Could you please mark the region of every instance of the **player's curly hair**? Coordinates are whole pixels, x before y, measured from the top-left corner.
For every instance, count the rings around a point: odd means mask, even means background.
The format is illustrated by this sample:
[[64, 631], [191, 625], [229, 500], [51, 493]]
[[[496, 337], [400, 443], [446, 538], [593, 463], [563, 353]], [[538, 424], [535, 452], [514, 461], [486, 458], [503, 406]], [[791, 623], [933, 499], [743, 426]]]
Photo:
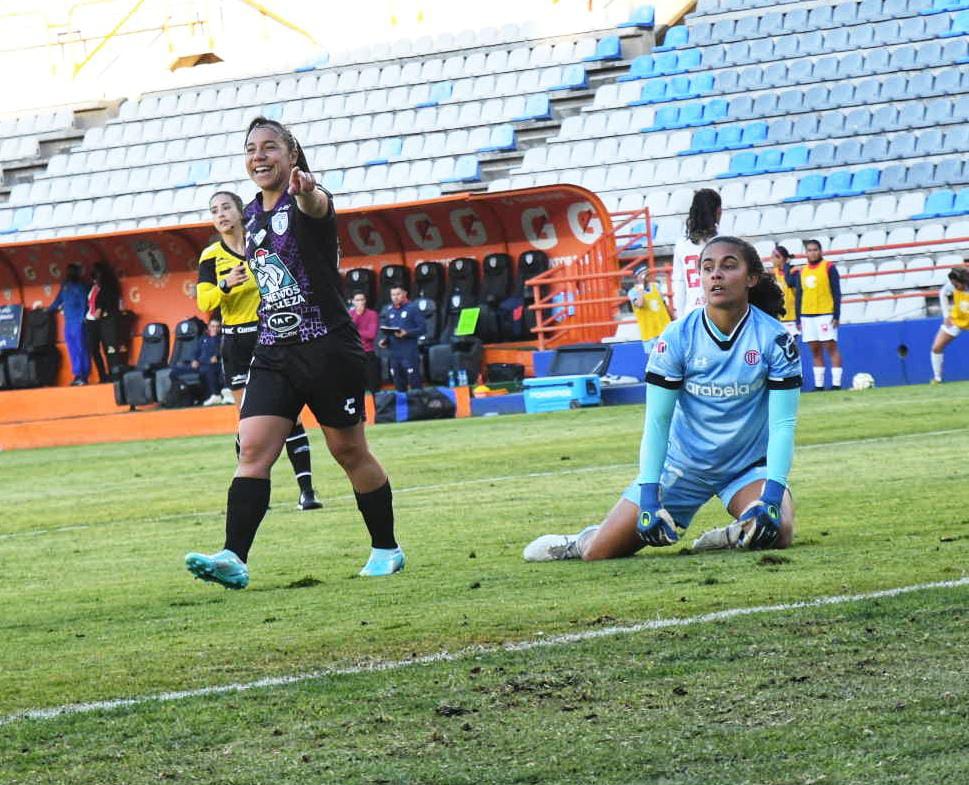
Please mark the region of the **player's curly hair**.
[[209, 204], [211, 205], [212, 200], [219, 196], [225, 196], [231, 199], [239, 211], [240, 215], [242, 215], [244, 211], [244, 203], [240, 196], [234, 192], [226, 190], [221, 190], [213, 193], [209, 200]]
[[767, 272], [759, 253], [753, 245], [743, 239], [731, 236], [715, 236], [704, 245], [703, 254], [706, 248], [715, 243], [729, 244], [737, 248], [740, 252], [740, 256], [746, 264], [749, 273], [757, 276], [757, 281], [753, 287], [748, 290], [748, 300], [750, 304], [755, 306], [769, 315], [777, 319], [786, 314], [784, 306], [784, 296], [773, 275]]
[[694, 195], [686, 222], [686, 236], [695, 244], [707, 241], [717, 233], [718, 212], [721, 207], [721, 197], [715, 190], [704, 188], [696, 191]]
[[309, 172], [310, 168], [303, 150], [301, 146], [291, 131], [280, 122], [262, 116], [258, 116], [249, 123], [245, 138], [247, 142], [253, 130], [257, 128], [268, 128], [275, 132], [282, 139], [288, 150], [297, 152], [297, 165], [303, 172]]

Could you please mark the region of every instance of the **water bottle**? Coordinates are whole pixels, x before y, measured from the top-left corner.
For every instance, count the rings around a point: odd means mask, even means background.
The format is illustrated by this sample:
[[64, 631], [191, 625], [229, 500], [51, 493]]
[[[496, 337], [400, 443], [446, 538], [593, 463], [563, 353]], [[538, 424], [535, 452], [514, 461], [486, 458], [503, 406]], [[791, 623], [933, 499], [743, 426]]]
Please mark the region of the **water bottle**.
[[462, 368], [458, 370], [458, 386], [468, 386], [468, 375], [466, 369]]
[[452, 388], [457, 386], [457, 381], [454, 369], [453, 368], [448, 371], [448, 386]]

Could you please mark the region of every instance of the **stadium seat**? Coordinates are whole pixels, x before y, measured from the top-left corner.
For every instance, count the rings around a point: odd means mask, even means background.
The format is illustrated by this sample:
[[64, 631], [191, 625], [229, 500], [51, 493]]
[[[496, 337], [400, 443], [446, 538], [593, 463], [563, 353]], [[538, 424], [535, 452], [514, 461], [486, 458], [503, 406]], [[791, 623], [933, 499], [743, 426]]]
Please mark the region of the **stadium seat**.
[[783, 150], [781, 161], [778, 167], [775, 171], [779, 172], [790, 171], [805, 166], [808, 162], [808, 158], [809, 154], [808, 149], [805, 145], [798, 145]]
[[807, 175], [798, 182], [797, 190], [794, 196], [789, 197], [784, 200], [786, 202], [798, 202], [810, 199], [823, 198], [825, 183], [825, 177], [822, 175]]
[[745, 119], [753, 116], [753, 99], [748, 95], [744, 94], [730, 99], [728, 104], [727, 115], [732, 119]]
[[535, 94], [528, 97], [525, 102], [524, 108], [521, 114], [510, 119], [516, 121], [543, 120], [551, 119], [551, 105], [548, 96], [543, 94]]
[[750, 175], [756, 173], [757, 156], [755, 152], [745, 151], [736, 154], [732, 157], [727, 171], [717, 175], [718, 179], [730, 178], [734, 177]]
[[917, 220], [920, 219], [941, 217], [952, 214], [955, 193], [952, 190], [946, 189], [931, 192], [926, 196], [922, 212], [913, 215], [912, 218]]
[[969, 125], [961, 125], [949, 129], [945, 132], [944, 139], [940, 152], [964, 152], [969, 150]]
[[593, 54], [582, 57], [582, 60], [586, 62], [602, 62], [622, 59], [622, 54], [619, 36], [611, 35], [602, 38], [597, 41]]
[[716, 138], [716, 145], [713, 150], [730, 150], [737, 149], [743, 146], [741, 139], [743, 127], [738, 125], [731, 125], [717, 131]]
[[839, 166], [856, 163], [860, 157], [862, 142], [856, 138], [852, 138], [837, 144], [835, 148], [835, 164]]
[[653, 29], [655, 19], [653, 6], [649, 5], [642, 5], [636, 7], [631, 13], [627, 20], [618, 24], [617, 27], [622, 28], [634, 28], [644, 30]]
[[685, 25], [677, 25], [667, 29], [661, 46], [654, 47], [653, 52], [666, 51], [685, 47], [692, 43], [690, 40], [690, 29]]
[[[835, 137], [843, 134], [845, 123], [845, 115], [841, 112], [828, 112], [821, 116], [818, 125], [818, 134], [823, 138]], [[860, 110], [866, 113], [868, 110]]]

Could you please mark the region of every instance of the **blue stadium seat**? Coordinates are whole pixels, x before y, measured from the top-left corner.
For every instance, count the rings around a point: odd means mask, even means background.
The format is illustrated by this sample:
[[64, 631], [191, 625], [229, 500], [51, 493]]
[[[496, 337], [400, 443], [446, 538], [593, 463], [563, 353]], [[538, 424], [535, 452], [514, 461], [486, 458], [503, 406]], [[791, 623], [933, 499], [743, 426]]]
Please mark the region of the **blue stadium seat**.
[[845, 170], [837, 170], [824, 178], [824, 185], [821, 192], [809, 198], [817, 199], [830, 198], [836, 198], [851, 195], [851, 189], [852, 173]]
[[715, 21], [711, 33], [713, 41], [729, 42], [741, 40], [742, 36], [734, 35], [736, 20], [731, 18]]
[[783, 13], [776, 11], [772, 11], [762, 15], [759, 26], [759, 32], [761, 36], [772, 37], [781, 36], [784, 32], [784, 26]]
[[864, 73], [864, 58], [861, 52], [855, 51], [845, 55], [839, 60], [838, 67], [837, 78], [849, 78], [858, 76]]
[[889, 149], [888, 139], [884, 136], [871, 136], [862, 145], [858, 160], [859, 163], [866, 163], [887, 160], [889, 159], [888, 147]]
[[455, 162], [453, 172], [450, 177], [442, 179], [441, 182], [476, 182], [481, 180], [479, 163], [477, 157], [473, 155], [465, 155], [458, 158]]
[[882, 11], [883, 18], [894, 19], [906, 16], [908, 12], [908, 0], [884, 0]]
[[849, 111], [845, 117], [844, 126], [844, 132], [851, 134], [859, 134], [867, 132], [871, 126], [871, 112], [866, 108], [857, 108]]
[[639, 98], [635, 100], [628, 102], [629, 106], [649, 105], [655, 103], [661, 103], [667, 100], [668, 81], [664, 79], [654, 78], [643, 83]]
[[342, 170], [338, 169], [329, 169], [322, 175], [322, 184], [325, 189], [332, 193], [339, 192], [342, 188], [344, 175]]
[[856, 83], [853, 98], [854, 102], [863, 105], [867, 105], [878, 102], [880, 94], [881, 84], [881, 80], [874, 78], [867, 78], [861, 80]]
[[764, 121], [757, 121], [744, 127], [741, 137], [741, 143], [745, 146], [750, 146], [765, 142], [767, 138], [767, 123]]
[[894, 44], [900, 42], [900, 26], [898, 22], [893, 19], [880, 22], [873, 25], [873, 36], [872, 43], [876, 46], [884, 46]]
[[789, 64], [787, 70], [787, 80], [789, 84], [804, 84], [819, 80], [812, 75], [813, 65], [811, 59], [798, 59]]
[[715, 92], [714, 82], [714, 78], [713, 74], [705, 73], [695, 75], [691, 79], [691, 90], [694, 96], [703, 96]]
[[952, 115], [953, 122], [965, 122], [969, 121], [969, 96], [963, 95], [956, 98], [953, 106]]
[[679, 125], [679, 116], [680, 108], [677, 104], [672, 106], [663, 106], [658, 109], [654, 118], [652, 130], [662, 130], [681, 127]]
[[916, 50], [915, 45], [904, 45], [892, 50], [890, 60], [891, 70], [896, 71], [909, 70], [915, 68]]
[[785, 198], [783, 202], [797, 202], [820, 198], [824, 188], [825, 178], [823, 175], [813, 174], [805, 177], [798, 181], [795, 194], [794, 196]]
[[777, 149], [768, 149], [758, 153], [754, 171], [755, 174], [762, 174], [775, 173], [782, 170], [782, 164], [783, 154], [781, 150]]
[[927, 71], [922, 71], [909, 75], [906, 85], [906, 92], [905, 96], [908, 98], [920, 98], [932, 95], [932, 87], [934, 79], [931, 72]]
[[549, 98], [546, 94], [534, 94], [529, 96], [526, 100], [523, 113], [510, 119], [516, 121], [541, 120], [551, 119], [551, 106]]
[[969, 188], [962, 188], [956, 195], [952, 208], [946, 215], [951, 216], [969, 214]]
[[739, 72], [739, 87], [743, 90], [753, 90], [761, 88], [764, 74], [764, 69], [760, 66], [755, 65], [744, 68]]
[[730, 160], [728, 171], [715, 176], [719, 179], [723, 179], [754, 174], [756, 170], [757, 154], [750, 151], [745, 151], [733, 155]]
[[924, 126], [923, 120], [925, 112], [925, 104], [922, 102], [909, 102], [903, 105], [904, 110], [900, 117], [900, 122], [904, 128], [916, 128]]
[[885, 79], [882, 83], [880, 93], [880, 99], [884, 101], [896, 101], [901, 99], [906, 93], [907, 81], [905, 77], [897, 74], [893, 74]]
[[835, 7], [833, 12], [832, 19], [834, 25], [840, 27], [846, 27], [854, 24], [857, 16], [857, 3], [853, 2], [842, 2]]
[[752, 110], [753, 116], [760, 117], [774, 116], [777, 112], [777, 93], [772, 91], [757, 95], [753, 102]]
[[917, 46], [915, 61], [915, 67], [920, 68], [929, 68], [934, 66], [943, 64], [942, 51], [941, 44], [935, 41], [928, 41]]
[[860, 159], [862, 144], [859, 139], [848, 139], [837, 144], [835, 150], [835, 165], [841, 166], [857, 163]]
[[929, 126], [944, 124], [951, 120], [953, 112], [953, 104], [951, 100], [947, 98], [940, 98], [927, 101], [924, 120], [923, 124]]
[[773, 87], [787, 85], [789, 81], [787, 65], [783, 62], [771, 62], [764, 70], [763, 85], [766, 87]]
[[680, 72], [697, 69], [701, 66], [702, 60], [702, 56], [699, 49], [690, 49], [686, 50], [680, 50], [678, 58], [678, 68]]
[[831, 167], [834, 163], [835, 151], [834, 143], [824, 142], [814, 146], [810, 149], [809, 156], [809, 164], [811, 168]]
[[946, 42], [942, 48], [940, 60], [943, 64], [966, 64], [969, 60], [969, 40], [964, 36], [967, 34], [960, 34], [962, 37]]
[[854, 99], [854, 82], [847, 80], [840, 81], [831, 88], [828, 98], [828, 106], [837, 108], [849, 106], [855, 103]]
[[433, 107], [450, 98], [453, 90], [453, 84], [450, 80], [441, 82], [433, 83], [430, 87], [428, 98], [424, 101], [419, 102], [414, 105], [417, 108]]
[[813, 85], [803, 92], [804, 97], [803, 106], [803, 111], [817, 111], [819, 110], [831, 106], [829, 89], [823, 85]]
[[926, 26], [925, 19], [918, 16], [912, 16], [899, 19], [900, 26], [899, 33], [899, 40], [904, 42], [918, 40], [927, 36], [925, 32]]
[[875, 74], [888, 73], [891, 69], [891, 59], [889, 51], [883, 48], [866, 50], [863, 61], [862, 73]]
[[706, 103], [703, 114], [704, 121], [708, 123], [715, 123], [727, 118], [728, 114], [728, 105], [726, 100], [722, 99], [713, 99]]
[[801, 34], [798, 38], [798, 43], [797, 50], [799, 55], [804, 56], [821, 54], [825, 51], [824, 46], [824, 39], [820, 30], [814, 29]]
[[619, 37], [614, 35], [610, 35], [599, 39], [596, 45], [594, 54], [581, 58], [586, 62], [602, 62], [622, 59], [621, 43]]
[[733, 28], [731, 40], [748, 40], [757, 38], [757, 33], [759, 22], [758, 18], [752, 15], [736, 18], [735, 23]]
[[859, 23], [876, 21], [882, 18], [882, 10], [883, 0], [862, 0], [856, 11], [856, 19]]
[[816, 6], [810, 9], [808, 15], [808, 25], [809, 29], [818, 30], [823, 30], [833, 27], [834, 23], [832, 19], [833, 7], [829, 5], [823, 5], [821, 6]]
[[662, 45], [653, 48], [653, 52], [669, 51], [670, 50], [685, 47], [692, 42], [690, 42], [689, 28], [685, 25], [677, 25], [667, 29]]
[[735, 42], [726, 45], [724, 57], [724, 63], [727, 65], [734, 65], [749, 62], [749, 44], [746, 42]]
[[912, 154], [918, 156], [926, 156], [938, 154], [943, 152], [943, 133], [941, 129], [937, 128], [929, 128], [919, 134]]
[[[654, 56], [654, 73], [657, 75], [671, 75], [679, 73], [683, 71], [679, 64], [679, 57], [678, 53], [674, 51], [664, 52]], [[700, 50], [690, 50], [698, 54]]]
[[798, 56], [799, 52], [799, 39], [797, 35], [789, 34], [775, 39], [773, 50], [773, 56], [778, 59], [791, 59]]
[[650, 54], [638, 55], [631, 63], [629, 71], [625, 74], [622, 74], [617, 77], [617, 81], [622, 82], [649, 78], [656, 75], [655, 60], [654, 55]]
[[560, 82], [548, 88], [552, 91], [585, 89], [588, 85], [588, 81], [585, 66], [580, 63], [573, 63], [564, 66], [562, 69]]
[[961, 158], [953, 157], [938, 162], [936, 166], [931, 180], [929, 184], [934, 187], [952, 185], [962, 182], [963, 166], [964, 162]]
[[400, 137], [389, 137], [381, 140], [376, 154], [374, 158], [364, 161], [363, 166], [371, 166], [388, 164], [390, 159], [399, 156], [402, 148], [402, 141]]
[[779, 167], [776, 171], [781, 172], [794, 170], [807, 165], [808, 161], [808, 148], [802, 144], [796, 146], [787, 148], [783, 152], [781, 163]]
[[701, 55], [701, 60], [705, 68], [710, 69], [720, 68], [724, 65], [726, 60], [725, 55], [726, 49], [724, 45], [717, 45], [708, 47], [702, 50]]
[[943, 37], [949, 37], [969, 34], [969, 10], [958, 13], [952, 20], [951, 27], [946, 31], [940, 34]]
[[678, 127], [694, 127], [700, 125], [706, 124], [710, 121], [704, 120], [704, 104], [700, 102], [681, 104], [678, 120]]
[[934, 218], [949, 215], [953, 208], [953, 204], [955, 199], [955, 194], [952, 190], [946, 189], [931, 192], [927, 195], [923, 207], [923, 211], [912, 216], [913, 219]]
[[654, 27], [655, 15], [653, 6], [649, 5], [642, 5], [635, 8], [630, 15], [629, 19], [619, 24], [619, 28], [651, 29]]
[[480, 148], [479, 151], [484, 152], [499, 152], [512, 151], [517, 149], [517, 144], [514, 126], [506, 124], [496, 126], [491, 129], [489, 141], [488, 145]]
[[744, 119], [750, 117], [753, 111], [753, 100], [748, 94], [743, 94], [730, 99], [728, 106], [728, 114], [731, 119]]
[[932, 92], [937, 95], [954, 95], [960, 91], [960, 84], [961, 80], [959, 70], [954, 68], [947, 68], [937, 73], [933, 79]]
[[885, 168], [882, 172], [878, 190], [887, 190], [889, 192], [906, 189], [907, 167], [899, 164], [895, 164]]
[[818, 127], [818, 133], [823, 138], [827, 138], [842, 135], [844, 129], [845, 119], [845, 115], [841, 112], [830, 112], [823, 115], [820, 119]]
[[716, 129], [710, 128], [701, 128], [693, 133], [690, 147], [685, 151], [681, 151], [679, 155], [699, 154], [712, 151], [717, 149], [716, 144], [717, 133]]
[[848, 29], [841, 27], [837, 27], [834, 29], [826, 30], [823, 34], [822, 52], [833, 53], [843, 51], [850, 48], [848, 34]]
[[797, 7], [785, 13], [783, 20], [783, 31], [790, 33], [801, 33], [808, 29], [809, 22], [808, 17], [808, 11], [804, 8]]
[[817, 115], [812, 113], [806, 113], [798, 116], [794, 122], [792, 133], [794, 141], [802, 141], [816, 138], [818, 133], [819, 120]]
[[945, 132], [942, 152], [964, 152], [969, 151], [969, 126], [965, 125], [961, 125], [950, 128]]
[[703, 46], [721, 43], [716, 41], [712, 37], [712, 30], [713, 24], [710, 22], [700, 22], [691, 25], [689, 35], [691, 43], [695, 46]]
[[715, 150], [728, 150], [737, 149], [743, 146], [741, 141], [742, 127], [738, 125], [733, 125], [720, 129], [717, 134]]
[[795, 141], [793, 130], [793, 121], [786, 117], [782, 117], [768, 122], [768, 142], [775, 144], [780, 144]]
[[908, 167], [906, 178], [906, 187], [916, 189], [926, 188], [930, 185], [933, 177], [934, 165], [932, 162], [924, 161], [920, 161]]
[[886, 159], [892, 160], [914, 156], [916, 147], [916, 135], [907, 131], [892, 136], [890, 140]]
[[681, 76], [672, 77], [667, 83], [666, 100], [683, 100], [696, 97], [692, 89], [692, 82], [689, 77], [681, 75]]
[[828, 55], [819, 58], [814, 62], [811, 73], [815, 81], [827, 81], [834, 80], [837, 76], [839, 57], [832, 55]]
[[725, 69], [715, 75], [715, 91], [719, 93], [729, 93], [737, 90], [739, 83], [739, 74], [737, 70], [731, 69]]
[[805, 97], [805, 93], [797, 88], [792, 90], [787, 90], [777, 94], [777, 103], [776, 108], [779, 113], [784, 114], [789, 114], [802, 111]]
[[897, 106], [893, 104], [885, 104], [878, 107], [872, 114], [869, 126], [869, 131], [878, 133], [889, 130], [893, 130], [898, 127], [898, 121], [899, 111]]
[[853, 173], [849, 190], [845, 195], [850, 196], [860, 195], [878, 187], [880, 174], [880, 170], [873, 168], [865, 168]]
[[749, 55], [751, 62], [765, 62], [774, 58], [774, 41], [770, 38], [759, 38], [750, 41]]

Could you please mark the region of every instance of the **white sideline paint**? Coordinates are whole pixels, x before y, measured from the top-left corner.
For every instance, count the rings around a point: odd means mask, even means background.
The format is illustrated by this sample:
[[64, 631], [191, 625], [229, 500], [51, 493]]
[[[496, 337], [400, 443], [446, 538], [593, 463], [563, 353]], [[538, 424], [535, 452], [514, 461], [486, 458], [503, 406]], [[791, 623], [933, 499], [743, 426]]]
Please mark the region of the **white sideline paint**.
[[455, 661], [469, 657], [508, 652], [519, 652], [566, 645], [607, 637], [633, 634], [661, 629], [724, 621], [740, 617], [769, 613], [781, 613], [802, 609], [815, 608], [894, 597], [915, 592], [969, 586], [969, 576], [954, 580], [927, 583], [849, 595], [838, 595], [791, 603], [723, 610], [686, 618], [657, 619], [624, 626], [615, 626], [490, 646], [476, 646], [452, 652], [444, 651], [403, 660], [379, 661], [285, 676], [269, 677], [253, 681], [85, 703], [71, 704], [39, 709], [31, 709], [0, 717], [0, 727], [26, 720], [45, 720], [66, 716], [138, 706], [148, 703], [176, 701], [263, 688], [271, 688], [335, 677], [396, 670], [412, 666]]

